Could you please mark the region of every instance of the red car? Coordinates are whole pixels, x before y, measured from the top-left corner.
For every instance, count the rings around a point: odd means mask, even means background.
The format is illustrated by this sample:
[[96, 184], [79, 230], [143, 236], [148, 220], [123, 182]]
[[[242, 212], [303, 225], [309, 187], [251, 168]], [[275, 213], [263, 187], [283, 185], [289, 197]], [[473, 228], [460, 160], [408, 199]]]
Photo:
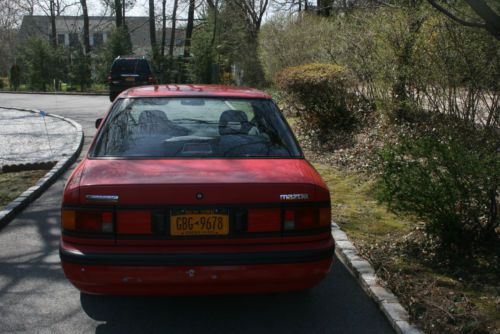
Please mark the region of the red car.
[[333, 262], [334, 244], [330, 229], [330, 201], [329, 190], [316, 171], [305, 159], [288, 125], [268, 94], [253, 89], [203, 85], [157, 85], [130, 89], [120, 95], [102, 122], [96, 122], [99, 128], [87, 155], [74, 171], [65, 186], [62, 204], [60, 254], [63, 270], [73, 285], [85, 293], [100, 294], [155, 294], [174, 295], [278, 292], [308, 289], [319, 283], [328, 273]]

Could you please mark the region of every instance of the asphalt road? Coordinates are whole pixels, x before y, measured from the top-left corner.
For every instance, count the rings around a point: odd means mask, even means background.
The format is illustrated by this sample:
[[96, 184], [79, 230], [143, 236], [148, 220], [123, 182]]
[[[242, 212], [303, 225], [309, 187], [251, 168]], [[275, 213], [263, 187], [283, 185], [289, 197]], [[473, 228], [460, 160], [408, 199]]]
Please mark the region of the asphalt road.
[[[342, 264], [337, 260], [331, 273], [320, 285], [308, 292], [252, 296], [168, 297], [116, 297], [92, 296], [81, 294], [66, 280], [60, 266], [58, 253], [59, 227], [59, 211], [62, 189], [69, 170], [39, 198], [21, 213], [6, 227], [0, 231], [0, 332], [61, 333], [236, 333], [394, 333], [388, 322], [372, 300], [368, 298]], [[48, 112], [71, 118], [83, 126], [85, 133], [84, 155], [95, 131], [94, 124], [95, 119], [103, 116], [110, 104], [107, 96], [72, 96], [0, 94], [0, 106], [43, 109]]]

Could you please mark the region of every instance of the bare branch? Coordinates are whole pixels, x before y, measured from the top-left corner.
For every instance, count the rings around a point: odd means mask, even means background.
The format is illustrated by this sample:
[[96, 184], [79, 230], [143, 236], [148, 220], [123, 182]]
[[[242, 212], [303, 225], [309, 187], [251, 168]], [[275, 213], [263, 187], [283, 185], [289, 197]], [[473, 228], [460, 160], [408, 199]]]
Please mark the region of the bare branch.
[[434, 8], [448, 17], [453, 20], [465, 26], [472, 27], [481, 28], [486, 29], [486, 24], [477, 22], [472, 22], [464, 20], [458, 17], [439, 4], [434, 0], [428, 0], [428, 1]]

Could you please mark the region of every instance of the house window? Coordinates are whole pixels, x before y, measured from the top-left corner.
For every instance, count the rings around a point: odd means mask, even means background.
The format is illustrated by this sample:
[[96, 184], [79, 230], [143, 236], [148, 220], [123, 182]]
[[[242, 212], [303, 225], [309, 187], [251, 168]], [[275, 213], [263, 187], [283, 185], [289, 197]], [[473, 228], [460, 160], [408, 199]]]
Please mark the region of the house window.
[[65, 45], [65, 34], [58, 34], [57, 37], [57, 44], [60, 45]]
[[104, 40], [103, 37], [103, 33], [94, 33], [93, 36], [93, 45], [94, 47], [98, 47], [102, 46]]
[[79, 43], [78, 33], [70, 33], [69, 36], [69, 46], [72, 47], [77, 47]]

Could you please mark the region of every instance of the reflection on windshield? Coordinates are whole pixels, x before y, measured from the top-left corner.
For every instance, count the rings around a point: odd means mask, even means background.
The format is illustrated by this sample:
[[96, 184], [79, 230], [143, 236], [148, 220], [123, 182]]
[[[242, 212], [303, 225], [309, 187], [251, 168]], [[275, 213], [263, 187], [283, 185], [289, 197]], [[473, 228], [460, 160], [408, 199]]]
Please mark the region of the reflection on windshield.
[[192, 98], [133, 98], [124, 100], [116, 104], [100, 134], [95, 148], [91, 155], [95, 157], [300, 157], [300, 152], [294, 139], [275, 106], [270, 100], [254, 99]]

